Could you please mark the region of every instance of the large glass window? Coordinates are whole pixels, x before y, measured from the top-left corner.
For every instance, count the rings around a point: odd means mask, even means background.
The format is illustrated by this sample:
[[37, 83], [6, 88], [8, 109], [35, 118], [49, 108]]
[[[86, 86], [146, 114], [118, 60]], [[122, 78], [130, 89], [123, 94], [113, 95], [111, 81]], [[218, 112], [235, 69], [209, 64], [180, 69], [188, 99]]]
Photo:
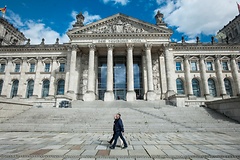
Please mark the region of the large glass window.
[[6, 64], [2, 63], [1, 65], [0, 63], [0, 71], [1, 73], [5, 72], [5, 68]]
[[3, 82], [3, 80], [0, 80], [0, 95], [2, 95]]
[[228, 66], [228, 62], [227, 61], [223, 61], [222, 64], [223, 71], [224, 70], [229, 70]]
[[57, 95], [64, 95], [64, 93], [65, 81], [61, 79], [61, 80], [58, 81], [57, 90]]
[[209, 92], [211, 96], [216, 97], [217, 95], [215, 81], [212, 79], [208, 79], [208, 82]]
[[59, 72], [65, 72], [65, 63], [60, 63]]
[[193, 95], [197, 96], [195, 97], [200, 97], [201, 96], [200, 89], [199, 81], [198, 80], [194, 78], [193, 80], [192, 78], [192, 83]]
[[207, 62], [207, 69], [208, 71], [212, 71], [213, 70], [213, 66], [212, 62]]
[[133, 63], [134, 79], [134, 88], [136, 95], [136, 99], [143, 99], [142, 81], [142, 74], [141, 70], [142, 72], [141, 68], [142, 68], [141, 64], [142, 60], [141, 62], [141, 58], [140, 56], [136, 57], [138, 56], [134, 56], [133, 59]]
[[17, 96], [18, 89], [19, 81], [18, 80], [14, 80], [12, 86], [11, 93], [10, 97], [12, 98], [16, 96]]
[[29, 80], [28, 82], [27, 89], [26, 97], [28, 98], [33, 95], [34, 83], [34, 81], [33, 80]]
[[181, 62], [177, 61], [179, 62], [174, 63], [176, 64], [176, 71], [181, 71], [182, 69]]
[[35, 72], [35, 63], [31, 63], [30, 65], [30, 69], [29, 72]]
[[50, 81], [49, 80], [45, 80], [43, 81], [42, 90], [42, 98], [47, 97], [49, 94]]
[[191, 70], [193, 71], [197, 71], [197, 62], [196, 61], [192, 61], [191, 64]]
[[107, 57], [99, 57], [98, 62], [98, 92], [99, 100], [104, 100], [104, 94], [106, 90], [107, 80]]
[[45, 70], [43, 71], [47, 72], [50, 72], [50, 63], [45, 63]]
[[224, 81], [226, 91], [227, 95], [233, 96], [232, 88], [231, 83], [229, 79], [225, 78]]
[[183, 81], [179, 78], [177, 79], [176, 80], [177, 94], [185, 94], [184, 88], [184, 84]]
[[18, 63], [16, 64], [15, 65], [15, 72], [20, 72], [20, 64]]

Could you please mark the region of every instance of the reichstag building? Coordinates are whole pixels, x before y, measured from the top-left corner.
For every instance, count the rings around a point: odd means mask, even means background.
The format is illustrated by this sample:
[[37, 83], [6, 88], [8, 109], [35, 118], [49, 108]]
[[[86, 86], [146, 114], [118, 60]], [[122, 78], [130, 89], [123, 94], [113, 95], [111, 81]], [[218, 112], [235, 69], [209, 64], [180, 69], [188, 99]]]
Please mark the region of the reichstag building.
[[90, 101], [102, 100], [103, 101], [115, 101], [119, 100], [132, 101], [136, 101], [140, 100], [151, 101], [162, 100], [180, 97], [186, 101], [204, 101], [234, 97], [240, 95], [240, 47], [239, 43], [234, 41], [240, 34], [240, 21], [238, 16], [221, 30], [219, 35], [223, 35], [216, 43], [213, 37], [208, 43], [202, 43], [197, 37], [195, 43], [186, 43], [183, 37], [181, 43], [171, 42], [170, 38], [173, 33], [167, 26], [163, 19], [163, 14], [159, 12], [155, 15], [156, 23], [151, 24], [123, 14], [116, 14], [93, 23], [87, 25], [83, 25], [84, 17], [81, 13], [76, 16], [77, 20], [72, 29], [67, 32], [69, 39], [69, 43], [59, 44], [58, 38], [54, 44], [45, 44], [43, 39], [39, 45], [32, 45], [30, 40], [28, 39], [11, 24], [6, 19], [0, 18], [0, 92], [1, 98], [12, 99], [19, 99], [28, 101], [35, 100], [52, 104], [58, 99]]

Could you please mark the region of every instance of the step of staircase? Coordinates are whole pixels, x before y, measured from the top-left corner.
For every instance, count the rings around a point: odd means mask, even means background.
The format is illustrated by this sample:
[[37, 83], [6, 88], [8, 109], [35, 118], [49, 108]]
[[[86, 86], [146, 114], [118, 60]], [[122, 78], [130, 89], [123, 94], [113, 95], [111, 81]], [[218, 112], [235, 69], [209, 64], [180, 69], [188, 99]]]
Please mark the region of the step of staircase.
[[[114, 114], [120, 112], [125, 126], [125, 131], [134, 133], [138, 132], [143, 133], [172, 132], [199, 132], [212, 131], [216, 132], [231, 131], [240, 131], [240, 124], [210, 109], [202, 107], [175, 107], [167, 105], [162, 102], [148, 102], [144, 101], [128, 102], [124, 101], [108, 102], [96, 101], [98, 102], [90, 102], [74, 101], [72, 104], [72, 108], [40, 108], [34, 107], [9, 117], [8, 119], [0, 123], [0, 131], [35, 131], [42, 132], [46, 131], [51, 132], [83, 132], [81, 133], [96, 132], [107, 133], [112, 132], [113, 118]], [[13, 107], [14, 112], [17, 109]]]

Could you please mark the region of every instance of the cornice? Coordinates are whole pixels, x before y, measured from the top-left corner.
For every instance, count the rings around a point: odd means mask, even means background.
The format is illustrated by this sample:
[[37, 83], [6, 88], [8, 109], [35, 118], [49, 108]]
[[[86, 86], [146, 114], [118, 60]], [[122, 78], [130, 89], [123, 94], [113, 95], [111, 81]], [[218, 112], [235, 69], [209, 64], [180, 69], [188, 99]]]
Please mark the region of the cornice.
[[178, 51], [178, 50], [181, 51], [207, 51], [205, 50], [210, 51], [219, 51], [217, 50], [223, 51], [221, 50], [227, 51], [225, 50], [232, 51], [230, 50], [239, 51], [240, 49], [240, 44], [231, 44], [233, 45], [229, 44], [228, 45], [226, 44], [217, 44], [213, 45], [209, 44], [199, 44], [201, 45], [193, 44], [183, 44], [185, 45], [179, 44], [172, 44], [172, 46], [173, 50]]
[[46, 45], [42, 46], [38, 45], [16, 45], [12, 46], [1, 46], [0, 49], [0, 53], [3, 52], [30, 52], [37, 51], [35, 52], [51, 51], [67, 51], [67, 45]]

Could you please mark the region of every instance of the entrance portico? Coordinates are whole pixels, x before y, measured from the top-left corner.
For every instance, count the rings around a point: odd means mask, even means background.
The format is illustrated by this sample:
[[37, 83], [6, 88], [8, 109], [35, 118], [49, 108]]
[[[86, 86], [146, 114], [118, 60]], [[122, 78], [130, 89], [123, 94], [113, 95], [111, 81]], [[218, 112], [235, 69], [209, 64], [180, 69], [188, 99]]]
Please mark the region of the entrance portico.
[[[172, 33], [161, 20], [161, 17], [157, 17], [158, 21], [158, 25], [154, 25], [146, 23], [125, 15], [119, 14], [115, 15], [99, 21], [99, 22], [84, 26], [78, 26], [78, 21], [72, 30], [68, 32], [72, 44], [77, 45], [82, 54], [85, 58], [81, 58], [87, 66], [79, 67], [84, 69], [79, 71], [80, 72], [80, 81], [82, 82], [78, 95], [82, 95], [82, 100], [87, 101], [99, 100], [110, 101], [119, 100], [134, 101], [138, 99], [151, 100], [160, 99], [162, 93], [161, 88], [155, 86], [161, 86], [160, 82], [160, 78], [164, 79], [166, 77], [160, 77], [159, 69], [153, 71], [155, 67], [160, 67], [160, 59], [157, 57], [159, 50], [163, 50], [163, 44], [169, 44], [169, 39]], [[155, 88], [157, 88], [158, 96], [157, 96]], [[71, 86], [75, 86], [72, 83]]]

